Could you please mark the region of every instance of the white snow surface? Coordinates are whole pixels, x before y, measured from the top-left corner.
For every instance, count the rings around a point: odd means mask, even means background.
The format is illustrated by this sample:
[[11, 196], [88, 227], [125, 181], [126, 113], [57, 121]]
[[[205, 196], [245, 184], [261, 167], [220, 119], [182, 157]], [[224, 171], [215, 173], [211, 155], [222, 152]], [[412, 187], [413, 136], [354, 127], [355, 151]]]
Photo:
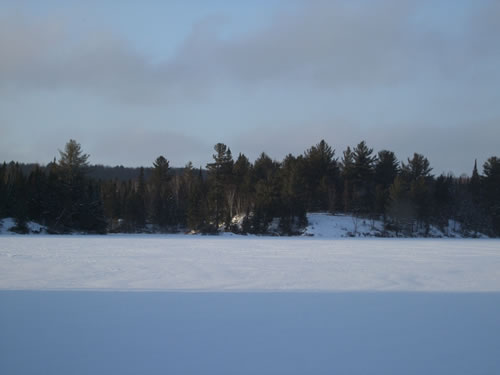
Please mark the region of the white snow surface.
[[305, 232], [305, 235], [320, 237], [336, 238], [347, 237], [373, 237], [377, 233], [381, 232], [382, 228], [382, 223], [378, 221], [372, 222], [368, 220], [354, 217], [349, 215], [333, 215], [327, 214], [316, 213], [307, 215], [308, 221], [308, 225]]
[[316, 215], [308, 229], [311, 236], [288, 238], [226, 235], [221, 236], [165, 235], [70, 235], [64, 236], [2, 234], [0, 238], [0, 374], [114, 374], [273, 375], [277, 374], [438, 375], [500, 374], [500, 318], [500, 239], [337, 238], [349, 232], [349, 218]]
[[[14, 219], [12, 218], [3, 218], [5, 219], [0, 219], [0, 234], [14, 234], [11, 230], [15, 227], [16, 223]], [[27, 221], [26, 226], [30, 234], [42, 234], [46, 233], [46, 227], [32, 221]]]
[[60, 236], [29, 236], [5, 235], [0, 237], [0, 290], [116, 290], [251, 291], [442, 291], [450, 292], [500, 291], [500, 241], [473, 239], [321, 239], [312, 237], [273, 238], [269, 237], [156, 235]]
[[[404, 237], [403, 234], [392, 231], [384, 230], [384, 223], [380, 220], [373, 220], [366, 218], [340, 214], [336, 215], [325, 213], [310, 213], [307, 215], [308, 225], [304, 233], [307, 236], [330, 238], [359, 237]], [[415, 231], [411, 237], [430, 238], [461, 238], [465, 236], [461, 231], [461, 227], [459, 223], [449, 219], [448, 225], [441, 230], [435, 226], [431, 225], [427, 234], [424, 228], [415, 228]], [[485, 234], [477, 233], [475, 237], [488, 238]]]

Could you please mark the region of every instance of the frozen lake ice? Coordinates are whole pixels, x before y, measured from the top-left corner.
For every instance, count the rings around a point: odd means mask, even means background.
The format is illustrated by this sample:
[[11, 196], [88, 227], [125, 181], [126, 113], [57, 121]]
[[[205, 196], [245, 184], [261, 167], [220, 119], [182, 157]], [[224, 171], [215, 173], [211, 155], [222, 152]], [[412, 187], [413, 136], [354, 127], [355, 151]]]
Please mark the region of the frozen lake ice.
[[443, 375], [500, 374], [500, 293], [348, 292], [344, 293], [290, 292], [286, 293], [214, 292], [210, 293], [182, 292], [79, 292], [1, 291], [0, 297], [0, 374], [135, 374], [243, 374], [372, 374]]
[[0, 236], [0, 374], [7, 374], [313, 374], [500, 374], [500, 240], [347, 239], [161, 236]]
[[63, 290], [182, 290], [213, 291], [236, 290], [268, 291], [297, 290], [338, 291], [445, 291], [449, 292], [500, 291], [500, 240], [426, 239], [340, 239], [245, 237], [211, 237], [176, 235], [60, 236], [5, 236], [0, 236], [0, 289]]

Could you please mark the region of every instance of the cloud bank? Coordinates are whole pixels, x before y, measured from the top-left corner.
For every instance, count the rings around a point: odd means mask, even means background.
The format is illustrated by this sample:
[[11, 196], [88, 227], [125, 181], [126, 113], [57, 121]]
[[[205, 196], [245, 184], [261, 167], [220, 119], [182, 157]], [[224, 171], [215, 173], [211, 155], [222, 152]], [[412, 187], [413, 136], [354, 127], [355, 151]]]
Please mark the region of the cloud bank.
[[461, 20], [460, 31], [450, 32], [444, 27], [420, 26], [419, 14], [426, 12], [425, 2], [387, 0], [378, 2], [311, 1], [292, 11], [284, 10], [276, 14], [273, 23], [259, 31], [233, 39], [220, 38], [221, 19], [217, 17], [208, 18], [197, 23], [171, 59], [157, 63], [137, 53], [131, 44], [107, 28], [82, 35], [71, 28], [71, 20], [49, 19], [33, 19], [19, 13], [3, 16], [0, 23], [0, 81], [3, 86], [39, 87], [53, 89], [60, 87], [92, 90], [100, 94], [105, 90], [115, 94], [123, 93], [169, 91], [185, 88], [199, 89], [221, 84], [249, 84], [270, 83], [291, 85], [295, 82], [303, 82], [324, 87], [395, 85], [428, 77], [444, 79], [483, 79], [494, 73], [493, 69], [500, 56], [500, 47], [495, 38], [500, 32], [500, 5], [496, 2], [482, 2]]

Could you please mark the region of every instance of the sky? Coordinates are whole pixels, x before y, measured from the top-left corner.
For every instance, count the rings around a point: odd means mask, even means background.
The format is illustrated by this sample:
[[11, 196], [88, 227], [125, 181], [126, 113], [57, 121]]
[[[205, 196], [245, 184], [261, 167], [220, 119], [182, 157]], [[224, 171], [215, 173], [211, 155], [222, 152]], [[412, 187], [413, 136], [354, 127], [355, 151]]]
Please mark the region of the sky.
[[235, 156], [242, 152], [253, 161], [262, 151], [280, 161], [288, 152], [297, 156], [323, 139], [336, 150], [336, 156], [363, 140], [376, 152], [385, 149], [393, 150], [402, 162], [416, 152], [426, 155], [436, 173], [470, 174], [476, 158], [480, 167], [490, 156], [500, 156], [500, 1], [436, 0], [279, 0], [89, 1], [63, 0], [43, 1], [4, 0], [0, 2], [0, 161], [36, 162], [45, 164], [55, 158], [70, 138], [79, 141], [93, 164], [136, 166], [150, 166], [159, 155], [164, 155], [172, 166], [181, 167], [191, 160], [195, 166], [205, 166], [211, 159], [215, 143], [227, 143]]

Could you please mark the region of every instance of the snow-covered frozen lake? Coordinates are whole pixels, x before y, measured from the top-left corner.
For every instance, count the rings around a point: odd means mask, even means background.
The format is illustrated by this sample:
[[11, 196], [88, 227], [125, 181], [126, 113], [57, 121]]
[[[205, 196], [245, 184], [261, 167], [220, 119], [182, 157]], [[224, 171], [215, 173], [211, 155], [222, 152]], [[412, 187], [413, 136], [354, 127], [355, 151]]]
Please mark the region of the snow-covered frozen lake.
[[263, 290], [370, 291], [500, 291], [500, 240], [340, 239], [246, 237], [157, 236], [124, 236], [0, 236], [0, 289], [58, 290], [62, 289], [119, 290], [191, 290], [204, 291], [247, 290], [256, 291]]
[[0, 236], [0, 374], [361, 374], [500, 374], [500, 240], [346, 239], [162, 236], [14, 236]]
[[73, 292], [2, 291], [0, 295], [0, 374], [21, 374], [121, 374], [248, 375], [300, 374], [461, 375], [487, 375], [500, 373], [500, 293], [378, 293], [360, 292], [338, 293], [257, 293]]

